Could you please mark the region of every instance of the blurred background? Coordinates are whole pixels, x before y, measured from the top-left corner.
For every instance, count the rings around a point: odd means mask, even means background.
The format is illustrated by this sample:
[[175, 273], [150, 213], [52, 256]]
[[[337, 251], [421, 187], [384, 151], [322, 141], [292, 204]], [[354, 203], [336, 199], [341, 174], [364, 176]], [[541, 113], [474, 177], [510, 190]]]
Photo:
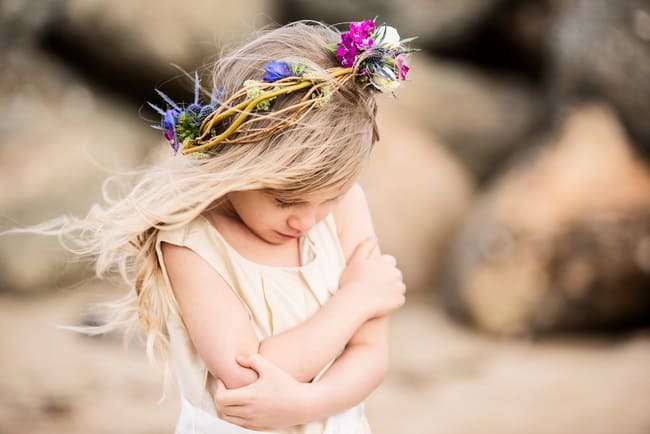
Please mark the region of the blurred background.
[[[191, 99], [191, 84], [173, 64], [189, 72], [217, 58], [219, 50], [240, 41], [260, 26], [306, 18], [332, 23], [373, 18], [396, 27], [404, 38], [417, 35], [409, 79], [393, 97], [379, 96], [381, 140], [361, 181], [367, 193], [383, 250], [396, 255], [410, 290], [407, 305], [392, 316], [392, 366], [386, 381], [367, 401], [368, 416], [376, 434], [499, 433], [650, 433], [650, 0], [386, 0], [309, 2], [305, 0], [192, 1], [156, 0], [2, 0], [0, 8], [0, 227], [33, 224], [66, 213], [83, 216], [94, 202], [101, 201], [101, 183], [106, 176], [154, 162], [170, 149], [150, 126], [156, 117], [145, 108], [145, 101], [160, 101], [153, 91], [156, 86], [178, 100]], [[56, 324], [92, 323], [86, 307], [92, 302], [114, 298], [125, 290], [116, 284], [94, 281], [89, 266], [64, 253], [55, 240], [32, 236], [0, 237], [0, 434], [45, 433], [172, 433], [179, 407], [176, 392], [160, 403], [160, 375], [148, 366], [143, 350], [136, 344], [125, 352], [118, 337], [88, 338], [54, 328]]]

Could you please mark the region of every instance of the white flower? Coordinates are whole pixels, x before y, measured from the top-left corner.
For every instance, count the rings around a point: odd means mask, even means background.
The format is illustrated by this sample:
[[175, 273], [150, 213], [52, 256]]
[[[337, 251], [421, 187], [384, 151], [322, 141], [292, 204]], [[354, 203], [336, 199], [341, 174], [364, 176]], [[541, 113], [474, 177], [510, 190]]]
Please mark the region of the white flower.
[[390, 26], [382, 26], [378, 27], [375, 33], [375, 42], [379, 44], [382, 47], [388, 49], [397, 49], [400, 45], [400, 37], [396, 29]]
[[378, 90], [382, 92], [389, 92], [395, 90], [400, 84], [395, 75], [390, 69], [386, 68], [382, 68], [381, 70], [371, 74], [370, 77], [370, 81], [374, 87]]

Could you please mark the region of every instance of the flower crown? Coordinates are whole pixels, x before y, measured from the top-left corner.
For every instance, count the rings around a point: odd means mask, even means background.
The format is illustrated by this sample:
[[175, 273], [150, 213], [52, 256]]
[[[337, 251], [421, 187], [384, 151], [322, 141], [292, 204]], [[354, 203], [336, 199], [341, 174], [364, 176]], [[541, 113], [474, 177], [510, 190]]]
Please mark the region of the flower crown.
[[[221, 100], [222, 88], [218, 88], [209, 104], [199, 104], [199, 78], [195, 72], [194, 102], [188, 105], [176, 103], [160, 90], [155, 90], [168, 106], [166, 111], [153, 104], [148, 104], [163, 118], [160, 124], [153, 127], [163, 131], [175, 153], [190, 154], [199, 158], [209, 158], [209, 150], [220, 144], [243, 144], [261, 141], [300, 121], [312, 110], [327, 104], [332, 94], [352, 78], [378, 92], [392, 92], [407, 76], [409, 69], [405, 62], [406, 55], [416, 50], [403, 45], [416, 38], [401, 40], [395, 28], [384, 25], [376, 26], [374, 19], [361, 22], [351, 22], [349, 31], [341, 34], [340, 42], [326, 46], [338, 60], [342, 66], [326, 70], [324, 74], [306, 70], [306, 65], [281, 61], [270, 61], [264, 68], [265, 74], [261, 80], [247, 80], [241, 89], [225, 101]], [[271, 103], [276, 97], [306, 89], [305, 95], [295, 104], [271, 112]], [[260, 126], [261, 121], [274, 120], [270, 125]]]

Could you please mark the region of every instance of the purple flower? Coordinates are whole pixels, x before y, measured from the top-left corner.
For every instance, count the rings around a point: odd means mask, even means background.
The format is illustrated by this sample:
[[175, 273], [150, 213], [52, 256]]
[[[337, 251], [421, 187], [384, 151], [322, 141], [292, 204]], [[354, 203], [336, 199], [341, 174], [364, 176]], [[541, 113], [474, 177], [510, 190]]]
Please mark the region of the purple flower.
[[350, 23], [350, 30], [349, 34], [351, 38], [354, 42], [358, 50], [364, 50], [372, 47], [374, 43], [373, 39], [370, 37], [371, 33], [375, 30], [375, 25], [374, 20], [369, 20], [362, 22], [354, 22]]
[[339, 42], [336, 54], [338, 59], [342, 66], [347, 67], [353, 66], [357, 56], [358, 52], [372, 48], [374, 44], [374, 40], [370, 36], [375, 29], [375, 24], [373, 20], [368, 20], [361, 22], [354, 22], [350, 23], [350, 31], [345, 33], [341, 34], [341, 42]]
[[274, 82], [285, 78], [295, 76], [291, 69], [288, 63], [283, 61], [272, 61], [267, 64], [264, 69], [266, 73], [261, 79], [265, 82]]
[[337, 57], [342, 66], [349, 67], [353, 65], [357, 54], [357, 48], [354, 42], [351, 37], [348, 33], [344, 33], [341, 37], [341, 41], [339, 44], [337, 51]]

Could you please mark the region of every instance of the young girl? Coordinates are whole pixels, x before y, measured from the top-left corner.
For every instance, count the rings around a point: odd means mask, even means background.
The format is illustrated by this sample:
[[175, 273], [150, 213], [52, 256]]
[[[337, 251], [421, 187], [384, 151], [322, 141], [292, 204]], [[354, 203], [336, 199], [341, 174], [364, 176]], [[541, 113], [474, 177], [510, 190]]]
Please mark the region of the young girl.
[[146, 333], [148, 353], [170, 354], [182, 397], [182, 410], [175, 432], [216, 434], [257, 432], [338, 434], [370, 432], [361, 402], [381, 383], [387, 368], [387, 314], [403, 305], [405, 288], [394, 258], [379, 252], [364, 194], [355, 181], [377, 138], [374, 93], [393, 90], [406, 76], [405, 48], [395, 29], [368, 21], [350, 24], [350, 31], [342, 34], [324, 24], [300, 22], [269, 31], [219, 61], [213, 73], [215, 88], [210, 104], [200, 104], [198, 80], [194, 104], [179, 105], [160, 92], [168, 107], [154, 107], [163, 117], [161, 126], [175, 153], [164, 166], [147, 171], [124, 199], [110, 202], [106, 208], [94, 207], [86, 220], [72, 221], [61, 232], [82, 229], [82, 252], [97, 254], [97, 271], [100, 276], [115, 265], [133, 289], [119, 305], [118, 314], [102, 331], [137, 318]]

